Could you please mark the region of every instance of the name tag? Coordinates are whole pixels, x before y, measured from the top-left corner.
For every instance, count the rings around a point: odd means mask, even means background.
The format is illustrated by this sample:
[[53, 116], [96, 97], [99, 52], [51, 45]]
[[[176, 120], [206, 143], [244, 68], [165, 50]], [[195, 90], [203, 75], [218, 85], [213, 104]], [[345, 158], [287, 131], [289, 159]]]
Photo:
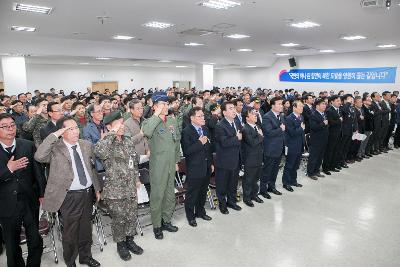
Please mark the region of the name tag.
[[130, 156], [128, 164], [129, 169], [133, 169], [134, 167], [134, 163], [132, 157]]

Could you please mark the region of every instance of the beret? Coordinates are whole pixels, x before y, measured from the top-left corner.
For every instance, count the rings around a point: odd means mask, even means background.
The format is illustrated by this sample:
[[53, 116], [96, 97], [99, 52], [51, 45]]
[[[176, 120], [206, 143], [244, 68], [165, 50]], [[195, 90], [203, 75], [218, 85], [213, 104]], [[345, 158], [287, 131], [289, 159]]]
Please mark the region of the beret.
[[104, 117], [103, 121], [104, 125], [107, 125], [113, 122], [114, 121], [122, 118], [122, 114], [120, 110], [115, 110], [117, 111], [114, 111]]
[[165, 92], [157, 92], [153, 94], [151, 98], [154, 103], [160, 101], [168, 102], [168, 97]]

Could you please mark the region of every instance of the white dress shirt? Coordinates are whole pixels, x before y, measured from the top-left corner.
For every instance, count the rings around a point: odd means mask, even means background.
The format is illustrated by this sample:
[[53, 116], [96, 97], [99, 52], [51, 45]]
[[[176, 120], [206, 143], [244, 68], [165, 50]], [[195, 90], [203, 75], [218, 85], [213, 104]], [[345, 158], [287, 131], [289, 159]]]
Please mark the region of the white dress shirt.
[[76, 149], [81, 159], [84, 169], [87, 180], [87, 184], [85, 185], [81, 185], [77, 171], [74, 158], [72, 146], [75, 146], [68, 143], [63, 140], [65, 145], [66, 145], [70, 155], [71, 159], [74, 178], [71, 185], [69, 190], [80, 190], [85, 189], [91, 186], [92, 185], [92, 181], [88, 171], [87, 170], [85, 163], [83, 159], [82, 153], [80, 148], [79, 143], [76, 143], [77, 148]]
[[15, 137], [11, 146], [8, 146], [1, 142], [0, 143], [4, 151], [6, 151], [7, 153], [9, 152], [5, 149], [12, 146], [14, 147], [12, 148], [11, 152], [14, 152], [16, 148], [16, 140]]

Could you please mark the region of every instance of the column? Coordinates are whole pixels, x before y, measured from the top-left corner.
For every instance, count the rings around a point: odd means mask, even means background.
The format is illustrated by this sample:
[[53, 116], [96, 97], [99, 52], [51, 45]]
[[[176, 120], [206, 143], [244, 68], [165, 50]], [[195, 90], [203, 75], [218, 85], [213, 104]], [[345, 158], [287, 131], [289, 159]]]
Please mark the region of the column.
[[4, 86], [6, 96], [7, 95], [18, 95], [16, 94], [27, 92], [28, 88], [27, 87], [27, 81], [26, 72], [25, 57], [10, 57], [6, 56], [1, 58]]
[[213, 88], [214, 83], [213, 79], [214, 77], [213, 73], [214, 69], [213, 70], [213, 65], [199, 64], [200, 65], [196, 65], [196, 87], [197, 91], [210, 90], [214, 89]]

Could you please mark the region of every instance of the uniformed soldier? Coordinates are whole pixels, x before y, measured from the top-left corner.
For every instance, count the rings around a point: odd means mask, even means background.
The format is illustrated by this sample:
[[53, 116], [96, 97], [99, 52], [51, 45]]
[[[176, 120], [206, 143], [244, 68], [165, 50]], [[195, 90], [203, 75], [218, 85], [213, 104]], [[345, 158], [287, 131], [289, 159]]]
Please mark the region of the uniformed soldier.
[[180, 162], [180, 134], [177, 121], [172, 117], [168, 117], [168, 98], [166, 94], [162, 92], [158, 92], [152, 95], [152, 99], [155, 109], [154, 113], [150, 118], [143, 122], [143, 133], [149, 139], [150, 153], [150, 178], [151, 190], [150, 199], [151, 215], [154, 233], [156, 239], [163, 239], [163, 230], [174, 232], [178, 231], [178, 227], [172, 225], [171, 220], [175, 207], [175, 189], [174, 185], [175, 173], [178, 167], [177, 162]]
[[117, 244], [117, 251], [122, 260], [126, 261], [132, 258], [130, 252], [139, 255], [143, 253], [143, 249], [134, 243], [134, 235], [136, 234], [137, 218], [138, 214], [137, 205], [137, 189], [140, 185], [138, 169], [138, 161], [139, 157], [135, 151], [133, 141], [128, 137], [124, 136], [124, 125], [121, 111], [118, 110], [111, 113], [104, 118], [104, 123], [109, 131], [95, 146], [94, 151], [97, 157], [103, 161], [106, 173], [106, 178], [102, 194], [102, 198], [110, 213], [112, 220], [111, 226], [113, 239]]

